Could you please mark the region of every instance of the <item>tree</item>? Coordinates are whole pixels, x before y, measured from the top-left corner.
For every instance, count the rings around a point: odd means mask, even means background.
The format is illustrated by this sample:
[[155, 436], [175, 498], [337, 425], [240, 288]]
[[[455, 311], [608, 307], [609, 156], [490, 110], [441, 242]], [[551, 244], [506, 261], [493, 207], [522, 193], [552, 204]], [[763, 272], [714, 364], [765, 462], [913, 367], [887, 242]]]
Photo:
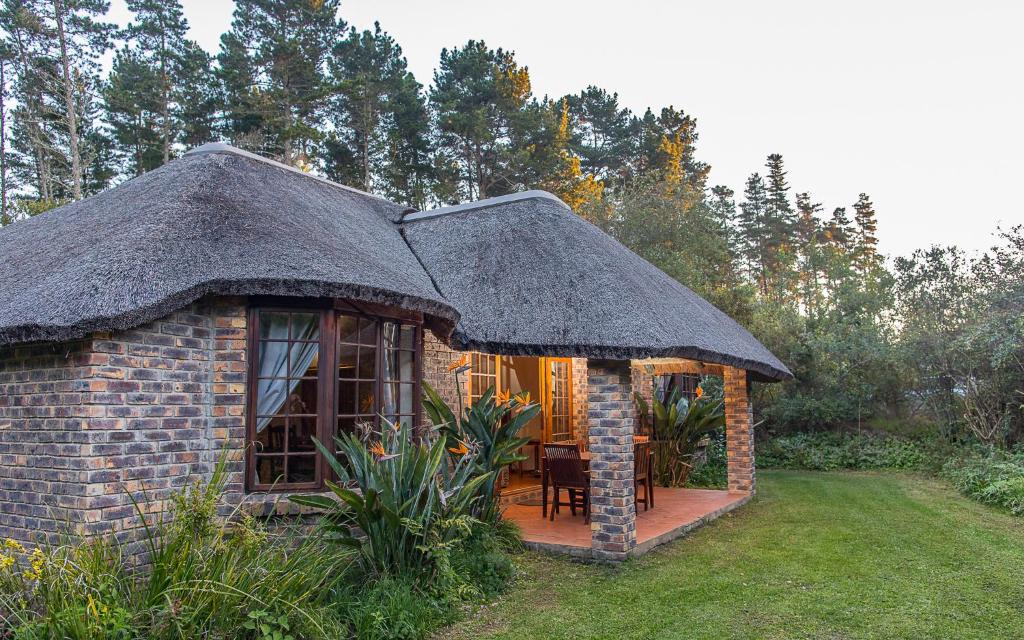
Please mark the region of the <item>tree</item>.
[[434, 114], [441, 162], [449, 167], [453, 183], [447, 192], [458, 199], [476, 199], [513, 192], [526, 184], [527, 171], [537, 147], [531, 147], [530, 142], [541, 129], [543, 110], [532, 97], [528, 68], [519, 66], [512, 51], [490, 50], [483, 41], [471, 40], [461, 48], [443, 49], [429, 98]]
[[569, 146], [571, 154], [580, 158], [580, 169], [582, 173], [593, 175], [596, 180], [618, 187], [626, 177], [628, 161], [635, 153], [632, 121], [633, 117], [629, 109], [621, 107], [618, 102], [618, 95], [592, 85], [578, 93], [564, 98], [568, 107], [570, 129]]
[[328, 176], [396, 198], [419, 207], [425, 205], [427, 185], [431, 172], [429, 134], [429, 117], [420, 85], [409, 70], [399, 45], [375, 23], [374, 31], [350, 31], [347, 38], [336, 45], [329, 63], [332, 83], [336, 92], [330, 101], [329, 116], [336, 130], [329, 140], [325, 160]]
[[63, 118], [68, 135], [71, 167], [71, 186], [73, 199], [79, 199], [83, 196], [82, 181], [82, 155], [80, 147], [80, 130], [82, 114], [79, 110], [82, 96], [75, 95], [98, 85], [96, 74], [98, 59], [109, 47], [109, 39], [113, 31], [113, 25], [98, 22], [94, 19], [107, 13], [110, 4], [105, 0], [52, 0], [52, 15], [59, 51], [59, 63], [65, 107]]
[[740, 206], [740, 213], [737, 218], [738, 243], [743, 261], [750, 276], [755, 282], [761, 295], [767, 295], [768, 284], [767, 277], [767, 242], [766, 244], [768, 196], [765, 182], [759, 173], [754, 173], [747, 180], [744, 192], [744, 201]]
[[867, 194], [861, 193], [853, 207], [855, 212], [854, 217], [855, 229], [853, 239], [853, 258], [856, 266], [863, 275], [879, 265], [876, 215], [874, 209], [873, 204]]
[[326, 60], [334, 44], [345, 37], [345, 23], [336, 17], [340, 0], [237, 0], [230, 31], [222, 36], [218, 70], [225, 90], [226, 132], [234, 143], [278, 158], [288, 165], [307, 165], [313, 147], [322, 137], [321, 124], [329, 88], [326, 82]]
[[581, 167], [581, 159], [570, 151], [569, 111], [568, 100], [563, 98], [562, 102], [549, 105], [552, 119], [557, 119], [557, 128], [553, 139], [549, 147], [557, 156], [554, 160], [555, 167], [539, 181], [539, 186], [553, 192], [576, 212], [580, 213], [584, 208], [601, 200], [604, 188], [603, 183], [595, 178], [593, 174], [584, 174]]
[[146, 62], [138, 51], [133, 49], [122, 49], [115, 57], [110, 76], [103, 91], [106, 115], [117, 150], [118, 155], [122, 156], [122, 165], [127, 161], [132, 175], [139, 175], [164, 163], [163, 153], [167, 150], [161, 135], [165, 132], [161, 122], [165, 115], [161, 89], [163, 82], [158, 72]]
[[820, 243], [823, 236], [819, 216], [823, 210], [822, 204], [813, 202], [808, 192], [796, 194], [797, 219], [795, 225], [795, 238], [799, 248], [800, 261], [798, 269], [801, 281], [801, 298], [807, 314], [813, 315], [821, 303], [821, 294], [819, 278], [822, 267], [822, 255]]

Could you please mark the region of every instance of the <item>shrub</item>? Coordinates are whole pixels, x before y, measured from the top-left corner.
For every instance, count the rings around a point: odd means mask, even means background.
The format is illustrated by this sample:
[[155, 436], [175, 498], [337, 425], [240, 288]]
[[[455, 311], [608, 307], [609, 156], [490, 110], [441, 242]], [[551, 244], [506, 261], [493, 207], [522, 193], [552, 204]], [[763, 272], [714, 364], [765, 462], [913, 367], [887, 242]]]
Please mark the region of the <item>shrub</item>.
[[727, 484], [727, 463], [725, 439], [725, 433], [720, 431], [710, 435], [708, 444], [705, 448], [702, 459], [697, 462], [686, 480], [686, 486], [702, 488], [725, 488]]
[[174, 496], [170, 512], [143, 530], [149, 565], [140, 567], [123, 554], [123, 548], [113, 536], [26, 550], [14, 541], [8, 541], [0, 558], [0, 608], [4, 613], [0, 628], [16, 639], [55, 638], [169, 639], [213, 637], [264, 638], [276, 631], [299, 638], [335, 638], [345, 635], [345, 625], [326, 596], [347, 575], [352, 556], [314, 538], [270, 538], [260, 523], [251, 518], [219, 518], [225, 483], [225, 457], [217, 466], [209, 484], [193, 483]]
[[1007, 509], [1015, 515], [1024, 515], [1024, 451], [1008, 452], [995, 449], [982, 449], [962, 457], [950, 459], [944, 467], [943, 473], [961, 493], [981, 502]]
[[926, 467], [930, 462], [930, 452], [917, 442], [895, 437], [879, 437], [868, 435], [830, 433], [796, 434], [774, 438], [758, 447], [757, 462], [761, 467], [827, 471], [831, 470], [918, 469]]

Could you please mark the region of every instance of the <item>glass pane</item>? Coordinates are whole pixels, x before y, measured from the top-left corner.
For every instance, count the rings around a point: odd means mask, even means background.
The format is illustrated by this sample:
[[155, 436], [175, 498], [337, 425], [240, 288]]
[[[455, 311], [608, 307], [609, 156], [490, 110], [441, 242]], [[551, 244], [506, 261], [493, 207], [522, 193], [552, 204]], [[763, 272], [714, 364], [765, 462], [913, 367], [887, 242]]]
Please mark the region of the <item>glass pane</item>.
[[257, 482], [261, 484], [272, 484], [281, 480], [284, 473], [284, 456], [257, 456], [255, 460]]
[[375, 384], [370, 382], [363, 382], [358, 385], [357, 405], [359, 414], [367, 414], [372, 415], [376, 413], [376, 409], [374, 401]]
[[319, 314], [305, 313], [293, 313], [291, 316], [291, 339], [296, 340], [319, 340]]
[[416, 327], [412, 325], [403, 325], [401, 328], [400, 343], [400, 348], [407, 350], [415, 350], [415, 345]]
[[315, 470], [316, 460], [315, 456], [289, 456], [288, 465], [287, 482], [292, 483], [304, 483], [313, 482], [315, 478]]
[[314, 379], [290, 380], [289, 383], [291, 388], [286, 405], [287, 414], [316, 414], [318, 410], [318, 398], [317, 393], [318, 381]]
[[338, 386], [338, 414], [353, 414], [357, 413], [355, 401], [357, 390], [357, 382], [341, 381]]
[[405, 426], [411, 428], [413, 425], [413, 416], [400, 416], [400, 423]]
[[413, 371], [414, 352], [406, 351], [385, 351], [385, 366], [383, 378], [386, 380], [414, 381]]
[[377, 345], [377, 322], [375, 321], [364, 319], [360, 319], [359, 343], [366, 345]]
[[356, 429], [356, 418], [350, 417], [340, 417], [337, 421], [337, 434], [346, 433], [355, 433]]
[[289, 419], [289, 435], [288, 448], [289, 452], [304, 451], [314, 451], [315, 447], [313, 439], [316, 435], [316, 428], [317, 418], [310, 416], [294, 417]]
[[288, 340], [288, 314], [276, 312], [261, 312], [259, 317], [260, 335], [260, 339], [265, 340], [265, 339]]
[[357, 336], [358, 330], [358, 318], [354, 316], [342, 315], [338, 315], [337, 320], [339, 341], [343, 343], [356, 343], [358, 340]]
[[258, 373], [259, 377], [287, 377], [288, 373], [288, 359], [289, 343], [285, 342], [274, 342], [260, 341], [258, 349]]
[[289, 351], [289, 377], [296, 378], [309, 376], [314, 377], [317, 375], [319, 343], [291, 343]]
[[397, 348], [398, 336], [398, 330], [399, 326], [395, 323], [391, 322], [383, 322], [383, 343], [385, 348]]
[[339, 378], [356, 378], [356, 371], [358, 347], [354, 345], [339, 345]]
[[284, 440], [286, 419], [282, 416], [277, 416], [270, 419], [257, 419], [257, 429], [255, 447], [256, 454], [265, 453], [277, 453], [285, 451], [285, 444]]
[[358, 374], [359, 378], [370, 380], [376, 379], [376, 349], [373, 347], [361, 346], [359, 353], [359, 361]]
[[399, 413], [406, 414], [414, 413], [414, 384], [401, 384], [399, 391]]

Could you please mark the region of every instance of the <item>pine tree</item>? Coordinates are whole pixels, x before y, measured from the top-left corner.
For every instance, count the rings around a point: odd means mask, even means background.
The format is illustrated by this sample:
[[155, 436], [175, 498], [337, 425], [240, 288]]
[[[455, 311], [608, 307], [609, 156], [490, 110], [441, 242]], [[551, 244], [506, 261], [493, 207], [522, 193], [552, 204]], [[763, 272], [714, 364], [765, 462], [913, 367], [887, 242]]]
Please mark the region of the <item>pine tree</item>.
[[570, 130], [569, 144], [571, 153], [580, 158], [580, 170], [615, 188], [620, 187], [626, 177], [628, 160], [635, 154], [634, 147], [636, 143], [631, 125], [633, 117], [629, 109], [621, 107], [618, 102], [618, 95], [594, 86], [589, 86], [578, 94], [565, 97], [568, 107]]
[[877, 222], [873, 204], [866, 193], [861, 193], [853, 207], [855, 212], [854, 217], [855, 228], [853, 240], [854, 263], [862, 275], [867, 273], [880, 263], [877, 248], [878, 241], [877, 236]]
[[797, 222], [795, 213], [789, 199], [789, 186], [782, 156], [778, 154], [770, 154], [767, 159], [767, 197], [765, 219], [765, 269], [769, 288], [778, 299], [791, 293], [785, 289], [794, 281], [793, 267], [795, 252], [793, 247], [795, 230]]
[[[213, 139], [212, 123], [217, 103], [214, 96], [214, 79], [210, 57], [197, 44], [186, 37], [189, 26], [179, 0], [128, 0], [127, 4], [135, 18], [126, 31], [136, 76], [146, 81], [140, 86], [120, 82], [114, 99], [122, 105], [137, 104], [152, 112], [153, 117], [137, 123], [151, 131], [119, 131], [115, 138], [141, 139], [156, 136], [159, 141], [159, 153], [155, 158], [149, 157], [144, 164], [134, 163], [137, 174], [168, 162], [178, 143], [193, 146]], [[116, 118], [115, 128], [122, 128], [127, 125], [122, 118]], [[110, 84], [115, 85], [113, 77]]]
[[228, 137], [235, 143], [260, 153], [275, 156], [286, 164], [308, 166], [313, 147], [322, 137], [321, 126], [329, 88], [326, 82], [326, 59], [334, 44], [345, 38], [345, 23], [337, 17], [339, 0], [237, 0], [230, 31], [222, 36], [218, 70], [224, 87]]
[[419, 206], [425, 204], [430, 173], [429, 119], [421, 87], [409, 71], [401, 47], [375, 23], [374, 31], [359, 32], [353, 28], [346, 39], [337, 44], [330, 61], [331, 79], [336, 92], [330, 103], [329, 116], [335, 129], [326, 147], [325, 162], [328, 176]]
[[767, 295], [768, 287], [767, 275], [768, 245], [766, 241], [767, 227], [768, 194], [764, 180], [759, 173], [754, 173], [747, 180], [744, 192], [744, 201], [740, 206], [740, 213], [737, 219], [738, 237], [740, 252], [751, 278], [757, 285], [758, 289], [762, 295]]
[[708, 202], [708, 208], [712, 218], [721, 232], [722, 236], [726, 238], [728, 249], [734, 261], [740, 254], [740, 248], [735, 227], [737, 223], [737, 213], [735, 199], [735, 191], [723, 185], [716, 185], [711, 190], [711, 197]]
[[822, 268], [822, 256], [820, 244], [823, 235], [819, 216], [823, 209], [821, 204], [813, 202], [808, 192], [796, 194], [797, 219], [795, 233], [800, 258], [799, 269], [801, 284], [801, 297], [805, 310], [812, 315], [820, 305], [820, 272]]
[[560, 102], [549, 105], [553, 117], [558, 123], [550, 148], [556, 152], [555, 168], [541, 180], [539, 186], [553, 192], [576, 212], [580, 213], [585, 206], [598, 202], [603, 194], [603, 183], [590, 174], [584, 174], [581, 167], [581, 159], [570, 151], [569, 105], [567, 99], [563, 98]]
[[528, 69], [518, 64], [512, 51], [490, 50], [483, 41], [471, 41], [461, 48], [443, 49], [429, 97], [434, 113], [441, 164], [449, 167], [454, 184], [441, 186], [451, 196], [461, 199], [476, 199], [513, 192], [527, 184], [532, 162], [536, 161], [535, 153], [540, 152], [542, 160], [551, 158], [549, 151], [533, 144], [543, 128], [544, 109], [533, 100]]
[[106, 116], [122, 166], [132, 175], [139, 175], [163, 164], [164, 146], [162, 120], [165, 114], [162, 96], [162, 81], [159, 71], [150, 66], [137, 49], [125, 49], [120, 50], [115, 57], [111, 72], [103, 92]]

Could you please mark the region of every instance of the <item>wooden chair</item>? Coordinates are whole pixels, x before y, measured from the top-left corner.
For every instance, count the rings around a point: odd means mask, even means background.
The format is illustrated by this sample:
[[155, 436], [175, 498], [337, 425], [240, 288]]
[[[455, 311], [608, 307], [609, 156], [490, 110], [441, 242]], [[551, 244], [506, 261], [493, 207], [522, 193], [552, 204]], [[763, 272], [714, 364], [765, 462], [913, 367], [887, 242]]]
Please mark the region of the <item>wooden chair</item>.
[[[651, 446], [649, 441], [635, 442], [634, 447], [635, 475], [635, 484], [634, 488], [636, 503], [644, 503], [644, 510], [654, 507], [653, 483], [653, 472], [651, 462]], [[644, 487], [644, 495], [643, 499], [640, 498], [639, 487], [642, 483]]]
[[[586, 523], [590, 523], [590, 476], [584, 469], [580, 449], [576, 443], [568, 444], [545, 443], [544, 447], [548, 474], [554, 495], [550, 516], [552, 522], [560, 506], [569, 506], [573, 515], [575, 515], [577, 506], [581, 505]], [[560, 498], [561, 489], [568, 490], [569, 502], [562, 502]]]

